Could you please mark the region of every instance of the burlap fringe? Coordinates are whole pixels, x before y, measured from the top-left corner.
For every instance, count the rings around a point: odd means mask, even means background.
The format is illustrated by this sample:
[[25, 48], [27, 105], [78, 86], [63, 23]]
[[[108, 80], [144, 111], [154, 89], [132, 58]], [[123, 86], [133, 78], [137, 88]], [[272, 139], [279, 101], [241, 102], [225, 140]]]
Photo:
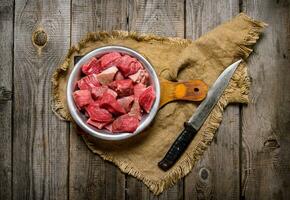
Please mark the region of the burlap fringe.
[[[250, 82], [245, 66], [242, 71], [240, 66], [234, 75], [228, 87], [213, 110], [206, 122], [204, 131], [197, 133], [202, 135], [202, 139], [197, 145], [193, 152], [183, 160], [179, 162], [178, 167], [170, 171], [164, 179], [157, 181], [153, 181], [146, 178], [143, 174], [128, 163], [119, 160], [104, 152], [97, 151], [93, 148], [94, 144], [89, 141], [88, 139], [83, 136], [84, 141], [93, 152], [98, 154], [105, 160], [112, 162], [118, 166], [122, 172], [127, 173], [143, 181], [150, 190], [156, 195], [160, 194], [165, 189], [172, 186], [181, 178], [188, 174], [191, 170], [196, 162], [205, 151], [212, 140], [216, 131], [221, 123], [224, 109], [231, 101], [228, 97], [231, 92], [235, 90], [237, 83], [242, 92], [242, 98], [244, 103], [248, 103], [248, 94]], [[134, 32], [114, 31], [112, 33], [102, 32], [90, 33], [75, 46], [70, 49], [66, 57], [65, 61], [57, 70], [54, 74], [52, 79], [53, 87], [54, 104], [52, 108], [58, 115], [61, 119], [70, 120], [70, 116], [63, 112], [64, 108], [60, 100], [57, 92], [59, 87], [58, 83], [58, 79], [66, 74], [70, 65], [70, 58], [74, 53], [78, 53], [80, 49], [89, 41], [93, 41], [104, 40], [110, 38], [133, 38], [139, 41], [159, 40], [160, 41], [177, 43], [180, 45], [185, 45], [192, 42], [191, 40], [176, 38], [166, 38], [153, 35], [140, 35]], [[252, 50], [251, 46], [256, 43], [259, 36], [266, 24], [262, 22], [256, 21], [242, 13], [240, 15], [250, 22], [252, 27], [244, 40], [244, 44], [238, 44], [240, 48], [240, 56], [244, 58], [248, 57]]]

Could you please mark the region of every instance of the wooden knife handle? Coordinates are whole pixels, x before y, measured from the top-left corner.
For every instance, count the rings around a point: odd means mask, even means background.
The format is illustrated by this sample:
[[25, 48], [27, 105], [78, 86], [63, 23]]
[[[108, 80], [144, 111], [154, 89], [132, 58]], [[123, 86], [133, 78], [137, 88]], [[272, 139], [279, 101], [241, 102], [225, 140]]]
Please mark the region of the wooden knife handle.
[[161, 98], [159, 108], [172, 101], [180, 100], [193, 101], [201, 101], [205, 98], [207, 94], [208, 88], [207, 84], [200, 80], [196, 80], [182, 81], [174, 82], [170, 81], [160, 78], [161, 96]]
[[175, 141], [168, 151], [165, 156], [158, 164], [159, 168], [160, 168], [165, 171], [169, 170], [177, 161], [181, 156], [187, 148], [189, 144], [190, 144], [197, 132], [197, 130], [191, 126], [188, 122], [184, 123], [184, 129]]

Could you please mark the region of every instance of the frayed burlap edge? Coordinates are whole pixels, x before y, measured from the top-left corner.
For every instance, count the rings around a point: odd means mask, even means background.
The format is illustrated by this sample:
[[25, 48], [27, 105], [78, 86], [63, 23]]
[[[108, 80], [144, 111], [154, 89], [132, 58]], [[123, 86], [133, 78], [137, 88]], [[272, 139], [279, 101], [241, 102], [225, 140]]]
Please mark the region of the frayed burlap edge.
[[[243, 62], [239, 67], [232, 78], [229, 85], [208, 118], [204, 125], [204, 129], [197, 134], [202, 136], [202, 138], [193, 151], [188, 153], [188, 155], [182, 161], [178, 162], [178, 167], [170, 171], [166, 177], [158, 181], [154, 181], [150, 180], [129, 163], [118, 159], [107, 153], [99, 151], [94, 148], [94, 144], [89, 141], [84, 135], [83, 138], [85, 142], [91, 151], [100, 155], [103, 159], [111, 162], [117, 165], [120, 169], [123, 172], [133, 176], [143, 181], [148, 188], [156, 195], [160, 194], [165, 189], [172, 186], [181, 178], [188, 174], [192, 169], [196, 162], [205, 151], [212, 140], [222, 120], [223, 115], [223, 111], [228, 104], [232, 102], [231, 96], [237, 85], [240, 89], [241, 93], [241, 103], [248, 103], [248, 97], [250, 82], [245, 64]], [[102, 32], [90, 33], [75, 46], [70, 49], [66, 57], [65, 61], [57, 70], [54, 74], [52, 79], [53, 87], [53, 101], [52, 109], [62, 120], [70, 120], [71, 118], [68, 113], [63, 112], [64, 105], [62, 105], [57, 93], [59, 85], [58, 84], [58, 78], [66, 74], [70, 65], [70, 57], [74, 52], [78, 52], [85, 43], [89, 41], [95, 41], [110, 38], [133, 38], [139, 41], [159, 40], [160, 41], [173, 42], [180, 45], [191, 43], [193, 42], [191, 40], [176, 38], [166, 38], [153, 35], [140, 35], [134, 32], [114, 31], [112, 33]], [[251, 22], [252, 27], [245, 38], [243, 43], [239, 45], [241, 57], [248, 57], [252, 51], [251, 46], [256, 43], [262, 30], [266, 25], [265, 23], [254, 20], [246, 15], [242, 13], [240, 15], [250, 22]]]

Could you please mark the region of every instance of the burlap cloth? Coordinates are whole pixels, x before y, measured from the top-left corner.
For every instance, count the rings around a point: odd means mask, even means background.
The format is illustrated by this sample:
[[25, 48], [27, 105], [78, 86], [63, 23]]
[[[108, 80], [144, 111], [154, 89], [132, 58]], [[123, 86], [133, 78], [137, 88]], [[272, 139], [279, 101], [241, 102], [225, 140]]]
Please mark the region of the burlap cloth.
[[[63, 120], [72, 120], [67, 107], [65, 94], [67, 78], [73, 66], [74, 55], [83, 55], [98, 47], [112, 44], [126, 46], [135, 49], [147, 58], [153, 65], [159, 76], [169, 80], [180, 80], [201, 79], [211, 86], [220, 74], [228, 65], [241, 58], [246, 59], [252, 51], [250, 47], [255, 44], [265, 24], [254, 20], [244, 14], [240, 14], [232, 20], [219, 26], [195, 41], [177, 38], [160, 37], [153, 35], [142, 35], [120, 31], [90, 33], [82, 40], [70, 49], [63, 64], [57, 69], [53, 76], [53, 111]], [[163, 157], [182, 129], [184, 121], [188, 120], [198, 105], [191, 102], [172, 102], [160, 109], [154, 121], [146, 131], [139, 135], [121, 142], [107, 142], [95, 139], [87, 135], [82, 136], [86, 144], [94, 153], [98, 154], [104, 159], [112, 162], [118, 166], [122, 172], [127, 173], [143, 181], [154, 194], [159, 194], [165, 189], [177, 182], [177, 180], [188, 174], [212, 140], [217, 129], [221, 123], [223, 111], [227, 104], [234, 102], [239, 103], [248, 103], [249, 80], [245, 63], [239, 66], [226, 90], [189, 147], [175, 166], [165, 173], [158, 168], [157, 164]]]

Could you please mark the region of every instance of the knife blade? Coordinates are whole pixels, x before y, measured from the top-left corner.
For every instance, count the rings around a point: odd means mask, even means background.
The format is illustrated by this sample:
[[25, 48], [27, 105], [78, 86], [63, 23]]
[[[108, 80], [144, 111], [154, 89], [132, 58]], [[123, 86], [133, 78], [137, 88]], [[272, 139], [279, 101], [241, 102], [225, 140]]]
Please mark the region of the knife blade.
[[227, 86], [231, 78], [238, 66], [242, 60], [238, 60], [226, 68], [217, 79], [209, 91], [204, 101], [199, 105], [194, 113], [188, 121], [184, 123], [184, 128], [178, 137], [172, 145], [169, 150], [164, 157], [158, 164], [159, 168], [165, 171], [169, 170], [177, 161], [181, 156], [184, 152], [193, 139], [196, 134], [203, 124], [223, 93]]

